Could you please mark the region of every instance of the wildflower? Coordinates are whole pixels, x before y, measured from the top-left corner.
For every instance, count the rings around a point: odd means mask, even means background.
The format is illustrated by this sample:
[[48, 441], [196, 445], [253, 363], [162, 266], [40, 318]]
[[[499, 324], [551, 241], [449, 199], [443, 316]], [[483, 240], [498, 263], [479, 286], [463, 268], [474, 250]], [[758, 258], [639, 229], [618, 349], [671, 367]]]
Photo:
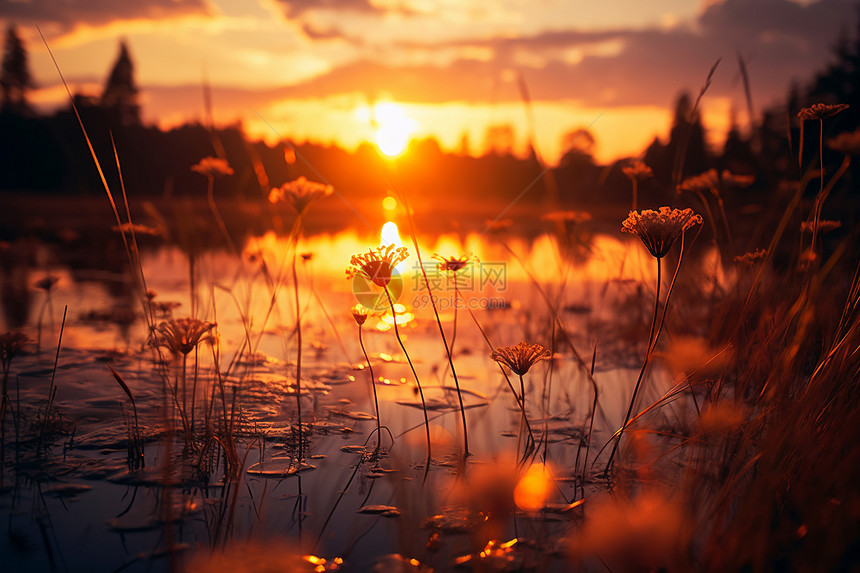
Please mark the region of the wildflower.
[[156, 338], [155, 345], [167, 348], [173, 352], [179, 354], [188, 355], [202, 340], [212, 340], [213, 336], [209, 333], [217, 324], [189, 317], [169, 320], [161, 323], [156, 327]]
[[432, 258], [439, 260], [438, 267], [440, 271], [445, 272], [456, 273], [466, 267], [466, 265], [473, 260], [477, 260], [474, 256], [468, 255], [464, 255], [460, 257], [448, 256], [450, 257], [444, 257], [438, 254], [434, 254]]
[[57, 276], [47, 275], [46, 276], [37, 281], [35, 285], [38, 289], [50, 292], [59, 280]]
[[816, 103], [809, 107], [802, 108], [798, 114], [798, 117], [802, 120], [821, 120], [834, 115], [850, 107], [848, 104], [838, 104], [830, 105], [822, 103]]
[[685, 231], [694, 226], [702, 223], [702, 217], [689, 208], [681, 210], [665, 206], [656, 211], [652, 210], [636, 211], [631, 211], [626, 220], [622, 224], [622, 232], [637, 234], [651, 254], [656, 258], [660, 259], [664, 257], [675, 242]]
[[763, 249], [759, 249], [734, 257], [734, 262], [746, 265], [753, 265], [758, 262], [764, 259], [767, 253], [767, 251]]
[[686, 178], [679, 186], [680, 191], [700, 192], [703, 191], [713, 191], [719, 183], [719, 178], [718, 173], [715, 169], [711, 169], [698, 175], [697, 175]]
[[275, 204], [281, 202], [286, 202], [299, 214], [303, 214], [310, 204], [318, 198], [328, 196], [334, 192], [333, 186], [307, 180], [304, 176], [300, 176], [299, 178], [293, 181], [285, 183], [279, 187], [271, 190], [268, 197], [270, 203]]
[[551, 352], [547, 349], [539, 344], [531, 344], [521, 341], [516, 346], [502, 347], [496, 349], [491, 353], [491, 358], [497, 362], [506, 366], [515, 373], [521, 376], [525, 375], [529, 370], [537, 361], [551, 359]]
[[634, 160], [629, 165], [622, 167], [622, 171], [629, 179], [640, 181], [653, 177], [653, 172], [651, 168], [643, 162], [639, 160]]
[[358, 275], [364, 277], [378, 286], [386, 288], [391, 280], [395, 267], [409, 256], [406, 247], [396, 247], [392, 244], [367, 250], [369, 252], [351, 256], [350, 265], [346, 270], [347, 278], [351, 279]]
[[210, 178], [216, 178], [224, 176], [232, 175], [234, 171], [225, 159], [218, 158], [209, 156], [200, 160], [200, 162], [191, 167], [191, 170], [195, 172]]
[[839, 152], [850, 155], [860, 155], [860, 128], [859, 128], [853, 132], [843, 133], [833, 138], [827, 140], [827, 145], [832, 149]]
[[[818, 223], [818, 232], [825, 233], [840, 228], [842, 225], [841, 221], [829, 220], [820, 220]], [[811, 221], [802, 221], [800, 227], [801, 232], [813, 232], [814, 228], [814, 223]]]
[[29, 343], [33, 341], [21, 332], [15, 332], [11, 331], [0, 335], [0, 359], [5, 365]]
[[370, 311], [362, 305], [357, 303], [351, 309], [353, 317], [356, 323], [360, 326], [364, 324], [370, 315]]

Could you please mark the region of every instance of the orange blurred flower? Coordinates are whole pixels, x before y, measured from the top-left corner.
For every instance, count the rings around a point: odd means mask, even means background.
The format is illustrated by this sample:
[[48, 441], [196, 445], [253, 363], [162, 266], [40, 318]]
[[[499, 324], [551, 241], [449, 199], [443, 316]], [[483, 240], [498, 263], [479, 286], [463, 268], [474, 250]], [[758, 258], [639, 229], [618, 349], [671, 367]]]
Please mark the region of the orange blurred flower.
[[318, 198], [328, 196], [334, 192], [333, 186], [307, 180], [304, 176], [300, 176], [298, 179], [284, 184], [271, 190], [268, 197], [269, 202], [275, 204], [280, 202], [284, 202], [288, 204], [299, 214], [303, 214], [310, 204]]
[[649, 166], [640, 160], [634, 160], [628, 165], [623, 167], [622, 171], [626, 176], [632, 180], [639, 180], [639, 181], [653, 177], [653, 171]]
[[214, 178], [231, 175], [235, 172], [229, 165], [228, 162], [224, 159], [213, 157], [205, 157], [197, 164], [191, 167], [191, 170], [207, 177]]

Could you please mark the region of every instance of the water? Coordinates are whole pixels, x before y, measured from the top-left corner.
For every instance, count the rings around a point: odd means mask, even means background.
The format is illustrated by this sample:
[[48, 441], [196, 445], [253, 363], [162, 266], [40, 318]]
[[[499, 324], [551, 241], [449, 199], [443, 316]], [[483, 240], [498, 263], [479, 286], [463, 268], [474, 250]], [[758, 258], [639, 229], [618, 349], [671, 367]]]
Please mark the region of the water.
[[[155, 352], [124, 253], [114, 247], [93, 245], [88, 256], [39, 241], [7, 247], [1, 331], [21, 328], [34, 341], [11, 361], [0, 508], [7, 531], [0, 544], [4, 571], [158, 571], [178, 567], [218, 568], [234, 557], [250, 571], [258, 561], [306, 558], [307, 570], [365, 570], [392, 553], [443, 570], [486, 549], [484, 558], [501, 568], [565, 569], [561, 546], [581, 508], [571, 507], [596, 480], [602, 463], [590, 466], [622, 418], [644, 351], [655, 270], [640, 245], [597, 234], [589, 243], [588, 257], [575, 264], [561, 255], [551, 235], [530, 240], [477, 235], [422, 238], [422, 256], [475, 254], [468, 280], [456, 292], [444, 277], [432, 276], [437, 304], [465, 402], [471, 455], [463, 465], [463, 430], [455, 384], [414, 253], [402, 266], [403, 289], [398, 298], [401, 335], [421, 381], [429, 409], [432, 463], [427, 471], [425, 430], [417, 385], [395, 336], [391, 314], [371, 317], [362, 329], [380, 400], [381, 440], [377, 434], [371, 386], [350, 308], [355, 304], [354, 284], [343, 277], [350, 256], [378, 244], [378, 238], [344, 230], [302, 238], [297, 266], [302, 334], [302, 413], [305, 465], [299, 465], [296, 396], [296, 319], [289, 239], [270, 233], [247, 240], [240, 258], [225, 251], [204, 251], [190, 259], [178, 246], [156, 244], [142, 251], [143, 276], [161, 310], [153, 324], [188, 315], [217, 323], [215, 343], [203, 342], [186, 357], [184, 385], [181, 356]], [[518, 464], [527, 436], [512, 390], [519, 391], [519, 379], [508, 371], [511, 388], [491, 356], [485, 335], [495, 347], [527, 341], [553, 348], [553, 360], [537, 363], [525, 377], [527, 416], [539, 445], [527, 459], [548, 469], [529, 483]], [[135, 398], [145, 468], [129, 461], [129, 428], [135, 425], [130, 401], [107, 366], [116, 370]], [[659, 365], [650, 374], [641, 403], [653, 402], [672, 380]], [[594, 395], [588, 373], [597, 343], [595, 375], [600, 392], [590, 450], [586, 447]], [[197, 434], [192, 447], [183, 441], [182, 413]], [[59, 279], [48, 291], [32, 286], [45, 275]], [[222, 562], [199, 565], [212, 550]], [[57, 346], [64, 309], [68, 309], [58, 355]], [[588, 455], [587, 482], [579, 481]], [[196, 288], [192, 297], [189, 278], [193, 271]], [[202, 429], [214, 427], [216, 439]]]

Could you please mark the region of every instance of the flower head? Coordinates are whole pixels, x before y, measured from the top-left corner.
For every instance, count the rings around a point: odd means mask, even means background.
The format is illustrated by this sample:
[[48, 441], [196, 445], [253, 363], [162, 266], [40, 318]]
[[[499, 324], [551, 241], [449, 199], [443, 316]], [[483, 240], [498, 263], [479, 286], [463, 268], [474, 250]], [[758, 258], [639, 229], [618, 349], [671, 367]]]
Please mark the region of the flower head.
[[12, 331], [0, 335], [0, 360], [7, 365], [9, 361], [23, 349], [26, 344], [32, 342], [30, 338], [20, 332]]
[[51, 275], [47, 275], [35, 282], [35, 285], [38, 289], [50, 292], [58, 282], [59, 278], [55, 276]]
[[803, 120], [823, 120], [823, 119], [834, 115], [850, 107], [848, 104], [838, 104], [830, 105], [822, 103], [816, 103], [809, 107], [802, 108], [797, 116]]
[[767, 251], [762, 249], [755, 249], [757, 250], [750, 251], [742, 255], [736, 256], [734, 257], [734, 261], [743, 265], [751, 266], [763, 260], [767, 256]]
[[396, 247], [392, 244], [367, 250], [369, 252], [351, 256], [350, 265], [346, 270], [347, 278], [351, 279], [358, 275], [362, 276], [378, 286], [386, 288], [391, 280], [394, 269], [397, 265], [408, 257], [408, 250], [404, 247]]
[[520, 376], [525, 375], [534, 364], [539, 361], [551, 358], [551, 351], [539, 344], [531, 344], [521, 341], [516, 346], [502, 347], [496, 349], [491, 353], [491, 358], [497, 362], [506, 366], [512, 371]]
[[216, 178], [224, 176], [232, 175], [234, 171], [226, 160], [210, 156], [202, 159], [196, 164], [191, 167], [191, 170], [195, 172], [210, 178]]
[[677, 239], [688, 229], [702, 222], [702, 217], [689, 208], [681, 210], [665, 206], [656, 211], [652, 210], [636, 211], [631, 211], [626, 220], [622, 224], [622, 232], [638, 235], [646, 247], [653, 256], [659, 259], [664, 257]]
[[360, 326], [364, 324], [371, 313], [371, 311], [362, 305], [357, 303], [351, 309], [353, 317], [356, 323]]
[[214, 337], [210, 332], [217, 324], [189, 317], [173, 319], [161, 323], [157, 326], [155, 336], [155, 345], [167, 348], [177, 354], [188, 355], [202, 340], [210, 340]]
[[471, 255], [463, 255], [460, 257], [448, 256], [450, 257], [444, 257], [438, 254], [435, 254], [431, 257], [439, 261], [438, 265], [438, 269], [443, 272], [448, 272], [454, 274], [466, 267], [471, 262], [477, 260], [477, 258]]
[[629, 165], [622, 167], [622, 171], [626, 176], [632, 180], [641, 181], [653, 177], [653, 172], [651, 168], [643, 162], [639, 160], [634, 160]]
[[304, 176], [300, 176], [298, 179], [284, 184], [271, 190], [268, 197], [269, 201], [274, 204], [281, 202], [286, 202], [299, 214], [303, 214], [310, 204], [318, 198], [328, 196], [334, 192], [333, 186], [307, 180]]
[[[839, 229], [842, 225], [841, 221], [833, 220], [818, 220], [817, 231], [821, 233], [825, 233]], [[817, 229], [816, 228], [813, 221], [802, 221], [800, 227], [801, 232], [805, 232], [810, 233]]]
[[679, 186], [680, 191], [702, 192], [703, 191], [714, 191], [719, 184], [719, 177], [718, 173], [715, 169], [711, 169], [698, 175], [688, 177], [683, 180]]

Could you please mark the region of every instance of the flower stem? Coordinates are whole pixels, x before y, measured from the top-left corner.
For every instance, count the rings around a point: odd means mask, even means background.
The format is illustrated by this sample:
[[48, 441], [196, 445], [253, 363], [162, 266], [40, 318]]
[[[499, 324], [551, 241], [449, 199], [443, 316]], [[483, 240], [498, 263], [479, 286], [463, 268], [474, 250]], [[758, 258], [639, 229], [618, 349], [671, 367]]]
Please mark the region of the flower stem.
[[425, 480], [429, 469], [431, 458], [431, 445], [429, 427], [429, 419], [423, 390], [418, 376], [413, 364], [400, 335], [396, 319], [396, 312], [393, 300], [386, 285], [385, 290], [391, 310], [395, 333], [397, 339], [400, 346], [403, 351], [415, 379], [419, 392], [422, 403], [422, 408], [424, 417], [425, 425], [427, 449], [427, 462], [425, 470]]
[[377, 451], [381, 446], [381, 424], [377, 390], [371, 363], [363, 341], [362, 332], [362, 327], [359, 323], [358, 327], [359, 335], [359, 342], [367, 363], [370, 375], [370, 379], [373, 392], [376, 413], [377, 425]]
[[238, 256], [238, 251], [231, 237], [221, 216], [214, 198], [214, 176], [208, 176], [207, 200], [211, 211], [215, 219], [220, 231], [226, 240], [229, 247], [234, 255]]
[[661, 272], [661, 258], [657, 258], [657, 276], [654, 311], [649, 336], [649, 341], [645, 356], [625, 417], [624, 421], [619, 431], [610, 454], [609, 459], [603, 473], [607, 475], [612, 466], [613, 460], [625, 428], [630, 418], [635, 402], [651, 353], [652, 348], [656, 341], [654, 336], [659, 306], [659, 301], [660, 285], [662, 277]]
[[[534, 438], [526, 414], [525, 397], [524, 380], [522, 375], [518, 374], [520, 383], [521, 393], [521, 410], [523, 423], [528, 430], [529, 435], [524, 446], [523, 461], [524, 462], [530, 451], [530, 447], [534, 446]], [[528, 442], [530, 438], [531, 443]]]
[[301, 213], [299, 215], [293, 239], [292, 268], [294, 291], [294, 295], [296, 314], [296, 324], [295, 328], [296, 332], [297, 348], [296, 371], [296, 394], [298, 429], [298, 465], [301, 465], [303, 458], [303, 434], [302, 419], [301, 386], [302, 347], [301, 312], [299, 296], [299, 290], [296, 264], [298, 240], [301, 228]]

